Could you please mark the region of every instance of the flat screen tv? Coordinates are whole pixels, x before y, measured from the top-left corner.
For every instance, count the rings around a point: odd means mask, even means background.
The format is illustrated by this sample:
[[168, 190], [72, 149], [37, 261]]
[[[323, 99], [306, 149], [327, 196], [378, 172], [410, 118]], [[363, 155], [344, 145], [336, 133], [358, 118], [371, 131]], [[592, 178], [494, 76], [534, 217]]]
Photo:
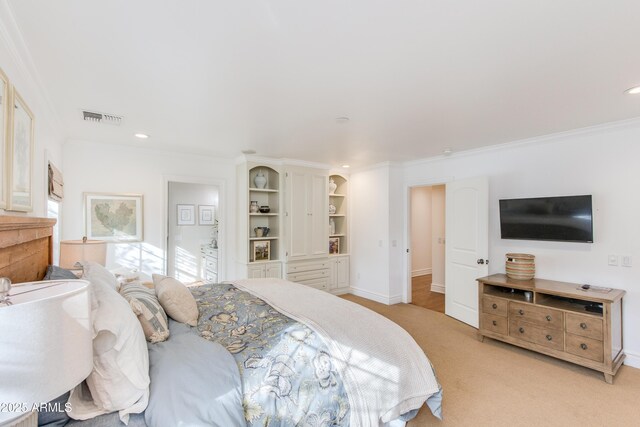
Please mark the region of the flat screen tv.
[[549, 197], [518, 199], [510, 199], [500, 200], [500, 216], [501, 238], [506, 239], [539, 240], [593, 243], [592, 198], [591, 194], [581, 196]]

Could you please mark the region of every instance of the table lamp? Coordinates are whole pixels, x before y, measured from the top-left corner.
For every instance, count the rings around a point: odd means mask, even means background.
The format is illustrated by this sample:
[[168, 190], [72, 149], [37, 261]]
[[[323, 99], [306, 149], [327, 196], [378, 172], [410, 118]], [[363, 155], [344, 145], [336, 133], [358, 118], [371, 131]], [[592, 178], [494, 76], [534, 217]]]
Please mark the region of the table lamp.
[[0, 425], [37, 425], [37, 417], [28, 415], [33, 409], [67, 392], [83, 381], [90, 373], [93, 367], [92, 328], [90, 314], [89, 282], [82, 280], [50, 281], [24, 283], [10, 287], [7, 279], [0, 278], [3, 289], [10, 288], [9, 293], [0, 304], [0, 324], [2, 328], [0, 335], [0, 402], [12, 405], [9, 412], [0, 412]]
[[82, 261], [94, 261], [104, 266], [106, 262], [106, 242], [97, 240], [89, 240], [85, 237], [81, 240], [66, 240], [60, 242], [60, 267], [67, 269], [75, 269], [75, 263]]

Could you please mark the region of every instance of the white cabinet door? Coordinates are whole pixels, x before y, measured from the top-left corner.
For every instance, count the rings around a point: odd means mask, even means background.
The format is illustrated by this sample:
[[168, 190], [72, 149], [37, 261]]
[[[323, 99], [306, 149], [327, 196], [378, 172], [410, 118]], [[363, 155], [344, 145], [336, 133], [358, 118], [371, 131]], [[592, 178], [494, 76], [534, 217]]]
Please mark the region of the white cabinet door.
[[326, 174], [314, 174], [309, 176], [309, 193], [310, 191], [309, 209], [311, 214], [309, 217], [310, 221], [309, 232], [309, 250], [311, 255], [316, 256], [328, 255], [328, 241], [327, 236], [329, 224], [328, 213], [328, 199], [327, 192], [328, 180]]
[[265, 277], [268, 278], [282, 278], [282, 271], [281, 264], [279, 263], [270, 263], [272, 264], [267, 264], [265, 267]]
[[303, 172], [294, 170], [287, 172], [287, 183], [288, 181], [287, 196], [288, 200], [287, 207], [287, 218], [288, 228], [287, 232], [288, 246], [288, 259], [293, 260], [305, 258], [308, 254], [307, 244], [308, 245], [307, 233], [308, 235], [309, 212], [307, 208], [308, 189], [307, 182], [307, 175]]
[[265, 278], [265, 266], [263, 265], [252, 265], [248, 266], [247, 271], [248, 278], [252, 279], [259, 278]]
[[349, 256], [341, 257], [337, 258], [336, 285], [337, 288], [341, 288], [348, 287], [349, 285], [350, 270], [349, 267]]

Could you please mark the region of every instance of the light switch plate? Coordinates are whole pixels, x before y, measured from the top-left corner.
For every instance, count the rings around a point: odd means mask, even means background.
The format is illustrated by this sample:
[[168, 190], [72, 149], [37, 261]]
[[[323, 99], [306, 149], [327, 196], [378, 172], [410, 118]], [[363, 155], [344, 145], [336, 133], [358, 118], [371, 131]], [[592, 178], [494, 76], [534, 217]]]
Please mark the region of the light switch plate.
[[621, 265], [624, 267], [632, 267], [632, 257], [629, 255], [623, 255], [621, 258]]
[[608, 265], [611, 266], [618, 266], [618, 256], [616, 255], [609, 255], [608, 258]]

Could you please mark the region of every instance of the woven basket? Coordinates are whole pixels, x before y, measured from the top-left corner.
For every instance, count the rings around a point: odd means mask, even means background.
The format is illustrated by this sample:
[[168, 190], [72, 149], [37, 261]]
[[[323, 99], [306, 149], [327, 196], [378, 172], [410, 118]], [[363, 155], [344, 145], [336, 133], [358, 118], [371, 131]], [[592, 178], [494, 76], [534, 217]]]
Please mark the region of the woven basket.
[[506, 275], [510, 278], [516, 280], [529, 280], [534, 278], [535, 274], [535, 256], [530, 254], [514, 253], [506, 253]]

